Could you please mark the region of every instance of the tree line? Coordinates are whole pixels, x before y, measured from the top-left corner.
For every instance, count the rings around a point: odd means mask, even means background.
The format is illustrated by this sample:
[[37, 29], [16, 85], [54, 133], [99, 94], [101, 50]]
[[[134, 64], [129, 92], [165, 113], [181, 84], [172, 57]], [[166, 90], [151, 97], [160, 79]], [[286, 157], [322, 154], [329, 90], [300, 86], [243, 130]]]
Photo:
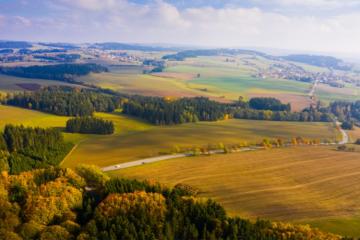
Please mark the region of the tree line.
[[247, 108], [242, 109], [238, 109], [234, 112], [233, 117], [239, 119], [261, 120], [280, 121], [286, 121], [309, 122], [332, 122], [332, 115], [327, 112], [322, 112], [312, 107], [304, 110], [300, 112], [281, 111], [261, 110], [255, 110]]
[[100, 118], [90, 117], [77, 117], [75, 118], [69, 119], [66, 124], [66, 131], [72, 133], [93, 134], [113, 134], [114, 132], [114, 125], [112, 121], [108, 121]]
[[0, 186], [0, 239], [61, 239], [66, 240], [75, 239], [79, 240], [92, 239], [106, 240], [131, 239], [210, 239], [258, 239], [262, 240], [287, 239], [297, 240], [304, 239], [315, 239], [340, 240], [340, 236], [323, 232], [306, 226], [278, 223], [262, 220], [251, 221], [237, 217], [229, 217], [223, 207], [215, 201], [196, 198], [197, 191], [193, 188], [184, 184], [178, 184], [172, 189], [155, 182], [115, 178], [111, 179], [97, 168], [89, 166], [79, 166], [75, 170], [59, 168], [51, 168], [35, 170], [17, 175], [1, 174]]
[[36, 168], [41, 168], [59, 164], [72, 147], [72, 144], [65, 142], [60, 131], [56, 129], [47, 129], [26, 127], [22, 126], [6, 125], [4, 131], [0, 136], [0, 170], [7, 170], [11, 173], [17, 174], [18, 173]]
[[8, 96], [4, 101], [6, 104], [67, 116], [91, 116], [94, 111], [105, 112], [112, 112], [116, 109], [121, 108], [125, 114], [138, 117], [157, 125], [170, 125], [201, 121], [214, 121], [232, 118], [260, 120], [285, 121], [302, 121], [311, 122], [315, 121], [328, 122], [332, 121], [333, 114], [329, 108], [321, 107], [319, 103], [316, 107], [312, 106], [300, 112], [290, 112], [291, 108], [289, 104], [283, 104], [279, 100], [272, 98], [253, 98], [248, 101], [240, 100], [233, 103], [220, 103], [204, 97], [186, 98], [173, 99], [169, 98], [134, 95], [127, 95], [101, 89], [78, 89], [67, 87], [49, 87], [33, 92], [28, 92], [20, 93]]
[[0, 73], [2, 74], [14, 76], [18, 77], [31, 78], [42, 79], [55, 80], [67, 82], [72, 83], [81, 83], [74, 79], [74, 77], [87, 75], [92, 72], [97, 73], [103, 72], [107, 72], [109, 70], [105, 67], [97, 64], [85, 63], [87, 64], [79, 64], [67, 63], [65, 64], [46, 65], [40, 66], [28, 66], [6, 67], [0, 67]]

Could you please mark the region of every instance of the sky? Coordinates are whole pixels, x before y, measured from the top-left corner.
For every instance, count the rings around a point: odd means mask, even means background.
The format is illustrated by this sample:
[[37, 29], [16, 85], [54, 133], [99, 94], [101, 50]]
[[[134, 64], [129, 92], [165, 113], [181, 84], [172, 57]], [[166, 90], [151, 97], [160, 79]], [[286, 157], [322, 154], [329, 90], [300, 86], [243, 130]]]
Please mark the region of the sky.
[[256, 47], [305, 51], [343, 53], [356, 55], [360, 54], [360, 0], [0, 0], [0, 40], [20, 40], [50, 42], [72, 42], [76, 43], [103, 42], [147, 43], [154, 44], [172, 44], [209, 47]]

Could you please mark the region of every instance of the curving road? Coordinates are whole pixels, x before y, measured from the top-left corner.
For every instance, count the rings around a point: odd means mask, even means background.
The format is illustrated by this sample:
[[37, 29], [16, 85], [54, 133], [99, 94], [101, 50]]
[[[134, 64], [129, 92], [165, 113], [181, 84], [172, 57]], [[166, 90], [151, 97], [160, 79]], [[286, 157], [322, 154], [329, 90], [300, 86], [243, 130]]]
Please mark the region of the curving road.
[[342, 135], [342, 141], [341, 141], [337, 144], [343, 145], [349, 143], [349, 137], [346, 131], [341, 128], [341, 123], [338, 121], [336, 121], [336, 125], [341, 133]]
[[[145, 164], [157, 162], [167, 160], [179, 158], [189, 157], [194, 155], [190, 153], [181, 153], [179, 154], [167, 155], [143, 159], [124, 163], [120, 163], [115, 165], [107, 166], [102, 168], [102, 171], [106, 172], [132, 167], [139, 166]], [[335, 124], [341, 133], [342, 135], [342, 140], [337, 144], [343, 145], [348, 143], [349, 141], [349, 137], [345, 130], [344, 131], [341, 127], [341, 123], [338, 121], [336, 121]], [[244, 147], [235, 152], [239, 152], [252, 151], [256, 150], [263, 149], [263, 147]], [[217, 154], [222, 153], [225, 151], [221, 150], [215, 150], [208, 152], [211, 154]], [[337, 143], [333, 143], [331, 144], [335, 144]], [[322, 145], [324, 144], [319, 144]]]
[[112, 171], [120, 169], [126, 168], [143, 165], [144, 164], [156, 162], [166, 160], [178, 158], [181, 158], [190, 156], [190, 154], [176, 154], [174, 155], [168, 155], [150, 158], [143, 159], [135, 161], [117, 164], [115, 165], [109, 166], [102, 168], [102, 171], [106, 172], [108, 171]]
[[[183, 153], [179, 154], [167, 155], [156, 157], [143, 159], [130, 162], [122, 163], [110, 166], [104, 167], [103, 166], [102, 171], [107, 172], [126, 168], [138, 166], [145, 164], [157, 162], [167, 160], [179, 158], [189, 157], [194, 155], [190, 153]], [[252, 148], [243, 148], [237, 151], [238, 152], [251, 151], [263, 148], [261, 147], [256, 147]], [[210, 154], [217, 154], [222, 153], [225, 151], [221, 150], [213, 150], [208, 153]]]

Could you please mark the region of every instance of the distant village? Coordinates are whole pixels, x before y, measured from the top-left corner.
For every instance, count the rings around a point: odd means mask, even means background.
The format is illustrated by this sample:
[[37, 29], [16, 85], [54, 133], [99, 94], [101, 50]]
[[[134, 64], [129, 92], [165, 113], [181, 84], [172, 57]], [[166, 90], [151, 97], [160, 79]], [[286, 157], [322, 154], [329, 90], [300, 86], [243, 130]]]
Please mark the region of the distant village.
[[330, 69], [322, 72], [308, 71], [300, 66], [290, 63], [276, 63], [272, 64], [266, 69], [262, 69], [258, 68], [258, 72], [253, 77], [262, 78], [285, 79], [297, 81], [313, 83], [316, 82], [329, 85], [333, 87], [340, 88], [344, 88], [346, 83], [355, 83], [359, 86], [360, 83], [358, 78], [353, 77], [342, 71], [335, 71]]

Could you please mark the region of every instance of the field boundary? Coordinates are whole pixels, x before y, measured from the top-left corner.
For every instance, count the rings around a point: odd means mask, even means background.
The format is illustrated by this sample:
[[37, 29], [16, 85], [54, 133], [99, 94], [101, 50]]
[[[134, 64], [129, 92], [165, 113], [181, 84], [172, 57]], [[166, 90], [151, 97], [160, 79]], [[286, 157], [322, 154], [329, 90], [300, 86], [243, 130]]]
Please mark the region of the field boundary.
[[[169, 155], [165, 155], [156, 157], [142, 159], [134, 161], [107, 166], [100, 169], [104, 172], [106, 172], [118, 170], [132, 167], [144, 165], [145, 164], [174, 159], [181, 158], [198, 156], [199, 155], [205, 155], [203, 156], [217, 154], [235, 153], [251, 151], [265, 150], [268, 147], [259, 146], [255, 146], [253, 147], [245, 147], [234, 150], [230, 150], [232, 151], [228, 152], [225, 150], [221, 149], [208, 151], [207, 153], [201, 153], [197, 154], [191, 153], [182, 153]], [[332, 142], [334, 143], [324, 143], [307, 145], [305, 144], [301, 144], [297, 145], [293, 144], [284, 144], [283, 148], [289, 147], [300, 146], [321, 146], [338, 145], [342, 145], [346, 143], [336, 142]], [[281, 148], [282, 147], [277, 147], [277, 148]], [[346, 137], [347, 135], [345, 131]], [[341, 141], [344, 142], [345, 140]]]

